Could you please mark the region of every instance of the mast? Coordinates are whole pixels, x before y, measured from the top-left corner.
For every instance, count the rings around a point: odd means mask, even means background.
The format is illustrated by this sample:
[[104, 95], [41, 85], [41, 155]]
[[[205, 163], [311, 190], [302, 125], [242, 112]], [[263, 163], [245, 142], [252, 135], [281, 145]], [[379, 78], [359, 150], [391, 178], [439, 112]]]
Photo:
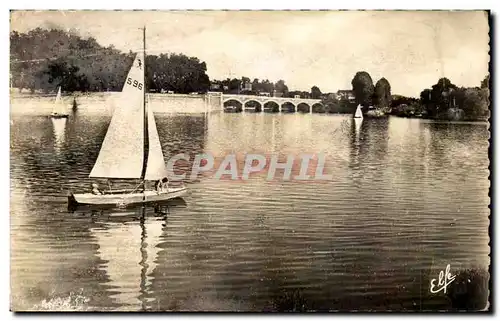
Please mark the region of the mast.
[[149, 150], [149, 140], [148, 121], [148, 117], [146, 103], [146, 81], [145, 77], [146, 61], [146, 29], [144, 25], [143, 30], [143, 60], [144, 58], [143, 64], [142, 82], [143, 80], [143, 104], [144, 126], [144, 131], [143, 135], [144, 139], [143, 158], [143, 165], [141, 174], [141, 178], [143, 181], [143, 193], [145, 190], [145, 176], [147, 167]]
[[144, 73], [144, 59], [142, 49], [136, 50], [135, 59], [129, 71], [120, 96], [120, 106], [116, 106], [96, 161], [89, 176], [94, 178], [123, 179], [136, 179], [140, 191], [147, 174], [150, 164], [151, 156], [149, 156], [148, 151], [151, 147], [151, 139], [148, 134], [154, 125], [151, 119], [147, 117], [148, 114], [144, 99]]

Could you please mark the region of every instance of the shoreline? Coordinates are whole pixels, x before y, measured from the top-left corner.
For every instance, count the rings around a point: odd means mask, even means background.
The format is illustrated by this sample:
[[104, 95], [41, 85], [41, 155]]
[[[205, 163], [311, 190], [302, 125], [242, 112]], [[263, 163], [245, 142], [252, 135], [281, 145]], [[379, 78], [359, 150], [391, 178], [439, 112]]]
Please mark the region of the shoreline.
[[[226, 113], [223, 109], [219, 110], [211, 109], [200, 105], [204, 105], [207, 94], [199, 94], [195, 95], [185, 94], [160, 93], [155, 92], [149, 93], [155, 105], [162, 105], [154, 107], [155, 112], [168, 114], [185, 115], [203, 114], [207, 112], [211, 113], [216, 112]], [[10, 114], [37, 114], [41, 116], [49, 115], [53, 106], [53, 102], [51, 99], [55, 97], [57, 93], [43, 93], [37, 92], [33, 93], [26, 91], [20, 92], [16, 89], [11, 89], [9, 99], [10, 103], [9, 110]], [[62, 97], [64, 102], [70, 106], [75, 98], [78, 105], [77, 110], [92, 113], [111, 113], [116, 100], [121, 91], [102, 91], [100, 92], [73, 92], [73, 94], [67, 94]], [[426, 120], [438, 123], [488, 123], [491, 117], [479, 119], [451, 119], [430, 118], [423, 116], [398, 115], [387, 113], [383, 114], [371, 115], [365, 115], [363, 119], [385, 119], [391, 117]], [[337, 113], [321, 112], [312, 114], [331, 115], [338, 115], [347, 116], [351, 114], [347, 113]], [[24, 100], [29, 101], [28, 108], [16, 108], [15, 105], [24, 105]], [[298, 110], [291, 114], [302, 114]], [[78, 99], [89, 100], [79, 103]], [[93, 104], [93, 108], [89, 107]]]

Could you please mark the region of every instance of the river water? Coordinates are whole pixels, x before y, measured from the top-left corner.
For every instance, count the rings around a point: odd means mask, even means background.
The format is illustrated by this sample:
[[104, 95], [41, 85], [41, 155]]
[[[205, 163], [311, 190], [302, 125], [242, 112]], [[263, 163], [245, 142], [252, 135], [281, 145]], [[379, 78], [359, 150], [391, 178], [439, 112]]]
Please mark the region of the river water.
[[[248, 180], [216, 179], [208, 173], [186, 183], [191, 191], [182, 202], [173, 202], [158, 212], [156, 208], [86, 209], [67, 211], [67, 192], [87, 189], [91, 181], [88, 177], [110, 121], [110, 113], [77, 111], [67, 121], [55, 122], [42, 113], [19, 113], [13, 108], [11, 112], [11, 205], [11, 307], [15, 310], [203, 310], [207, 311], [360, 310], [433, 310], [451, 308], [449, 294], [429, 292], [430, 281], [450, 264], [452, 274], [467, 269], [487, 269], [489, 265], [488, 128], [485, 123], [439, 123], [424, 120], [395, 118], [373, 120], [365, 119], [360, 125], [347, 116], [312, 114], [235, 114], [181, 115], [155, 114], [165, 158], [181, 152], [190, 154], [209, 153], [218, 159], [228, 154], [298, 155], [304, 153], [325, 155], [325, 173], [333, 175], [329, 181], [268, 179], [265, 172], [252, 174]], [[483, 287], [481, 300], [485, 305], [487, 292]], [[239, 166], [244, 160], [238, 155]]]

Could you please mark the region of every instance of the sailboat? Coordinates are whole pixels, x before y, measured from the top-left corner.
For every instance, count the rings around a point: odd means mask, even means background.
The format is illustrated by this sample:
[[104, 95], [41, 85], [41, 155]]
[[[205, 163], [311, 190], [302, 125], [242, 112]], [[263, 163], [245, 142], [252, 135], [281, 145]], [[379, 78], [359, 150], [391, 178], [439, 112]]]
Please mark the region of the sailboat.
[[360, 103], [357, 107], [356, 111], [354, 115], [354, 118], [363, 118], [362, 109], [361, 111], [361, 106]]
[[53, 109], [53, 111], [51, 115], [52, 118], [67, 118], [69, 114], [68, 114], [66, 109], [63, 103], [62, 102], [61, 88], [59, 85], [58, 90], [58, 91]]
[[145, 97], [145, 68], [144, 64], [145, 50], [145, 28], [144, 31], [144, 50], [137, 54], [125, 81], [119, 102], [115, 109], [109, 126], [96, 161], [88, 177], [95, 178], [140, 180], [139, 184], [133, 189], [110, 190], [99, 193], [84, 193], [76, 194], [70, 193], [68, 200], [70, 205], [126, 205], [162, 201], [183, 196], [187, 192], [187, 188], [183, 186], [157, 190], [146, 190], [146, 181], [158, 181], [167, 177], [167, 171], [152, 109], [147, 107]]

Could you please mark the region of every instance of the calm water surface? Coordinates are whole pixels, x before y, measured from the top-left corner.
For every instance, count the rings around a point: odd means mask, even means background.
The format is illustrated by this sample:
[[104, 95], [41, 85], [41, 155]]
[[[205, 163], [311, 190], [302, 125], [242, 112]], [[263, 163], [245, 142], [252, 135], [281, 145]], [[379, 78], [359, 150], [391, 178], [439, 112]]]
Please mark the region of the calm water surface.
[[333, 310], [422, 310], [447, 308], [449, 303], [444, 294], [429, 295], [429, 282], [450, 263], [452, 272], [473, 267], [487, 268], [489, 264], [488, 129], [486, 124], [435, 123], [430, 121], [395, 118], [363, 121], [358, 127], [349, 117], [332, 115], [266, 114], [155, 115], [165, 157], [182, 152], [193, 154], [205, 152], [220, 158], [227, 154], [261, 153], [282, 155], [320, 152], [326, 155], [325, 173], [334, 175], [332, 181], [268, 181], [265, 173], [252, 174], [249, 180], [218, 180], [207, 174], [187, 183], [191, 192], [184, 200], [185, 204], [172, 204], [164, 216], [148, 206], [144, 218], [141, 208], [99, 210], [81, 209], [68, 213], [67, 192], [87, 189], [91, 181], [88, 177], [111, 119], [109, 113], [78, 111], [64, 122], [54, 122], [45, 115], [18, 113], [13, 110], [11, 118], [11, 270], [12, 308], [18, 310], [62, 309], [93, 310], [218, 310], [269, 311], [296, 309]]

